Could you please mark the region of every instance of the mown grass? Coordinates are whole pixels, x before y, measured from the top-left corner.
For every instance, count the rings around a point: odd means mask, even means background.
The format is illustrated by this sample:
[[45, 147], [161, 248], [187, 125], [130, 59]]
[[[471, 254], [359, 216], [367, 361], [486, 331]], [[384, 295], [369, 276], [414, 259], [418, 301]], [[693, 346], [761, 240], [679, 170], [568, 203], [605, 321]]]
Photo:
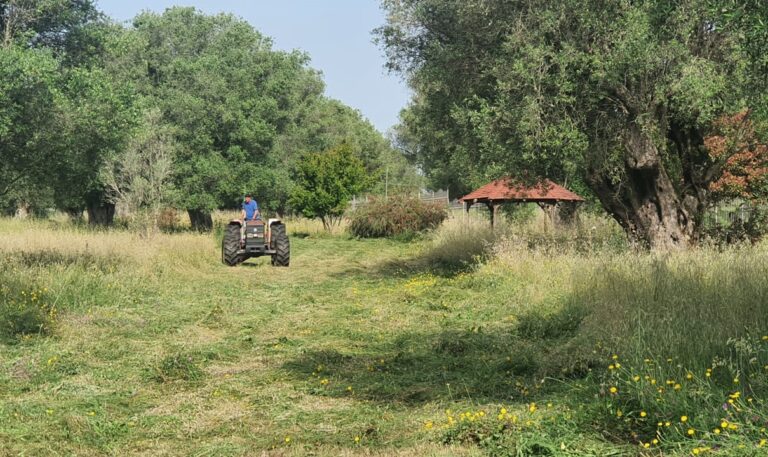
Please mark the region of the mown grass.
[[[665, 256], [632, 251], [615, 236], [615, 229], [591, 223], [566, 233], [535, 225], [489, 232], [477, 224], [470, 230], [455, 221], [432, 236], [409, 243], [324, 235], [308, 222], [295, 223], [290, 269], [271, 268], [267, 259], [254, 259], [235, 269], [220, 265], [216, 236], [180, 232], [141, 238], [124, 231], [95, 232], [62, 223], [0, 221], [0, 284], [15, 284], [11, 295], [41, 290], [57, 312], [47, 332], [10, 335], [0, 349], [0, 454], [17, 455], [492, 455], [689, 455], [695, 451], [720, 455], [759, 455], [765, 417], [766, 293], [767, 253], [763, 247], [717, 252], [705, 250]], [[724, 419], [738, 428], [713, 433]]]

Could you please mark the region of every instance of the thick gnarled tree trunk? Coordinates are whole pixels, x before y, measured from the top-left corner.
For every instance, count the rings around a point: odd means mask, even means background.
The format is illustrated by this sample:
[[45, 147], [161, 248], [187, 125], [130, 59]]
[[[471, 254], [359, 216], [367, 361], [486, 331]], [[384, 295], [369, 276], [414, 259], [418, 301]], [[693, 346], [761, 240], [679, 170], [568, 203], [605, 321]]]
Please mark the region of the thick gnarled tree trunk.
[[86, 196], [86, 209], [88, 217], [88, 222], [90, 226], [101, 227], [111, 226], [114, 222], [115, 211], [116, 209], [114, 204], [106, 200], [104, 192], [98, 191], [91, 191]]
[[589, 179], [591, 186], [603, 205], [624, 229], [631, 238], [653, 249], [678, 249], [687, 247], [695, 240], [697, 215], [690, 212], [701, 205], [691, 205], [690, 196], [681, 197], [666, 170], [657, 146], [637, 125], [631, 125], [624, 143], [627, 151], [624, 167], [624, 179], [615, 184], [609, 176], [596, 172], [590, 174]]

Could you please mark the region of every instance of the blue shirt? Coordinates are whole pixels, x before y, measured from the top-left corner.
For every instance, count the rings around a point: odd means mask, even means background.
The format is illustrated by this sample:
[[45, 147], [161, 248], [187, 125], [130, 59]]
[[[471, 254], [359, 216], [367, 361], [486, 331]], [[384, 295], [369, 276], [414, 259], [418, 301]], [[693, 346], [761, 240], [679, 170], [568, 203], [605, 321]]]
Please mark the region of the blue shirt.
[[251, 220], [253, 219], [255, 214], [258, 209], [258, 205], [256, 201], [252, 199], [249, 203], [244, 202], [242, 206], [242, 207], [245, 212], [245, 219], [247, 220]]

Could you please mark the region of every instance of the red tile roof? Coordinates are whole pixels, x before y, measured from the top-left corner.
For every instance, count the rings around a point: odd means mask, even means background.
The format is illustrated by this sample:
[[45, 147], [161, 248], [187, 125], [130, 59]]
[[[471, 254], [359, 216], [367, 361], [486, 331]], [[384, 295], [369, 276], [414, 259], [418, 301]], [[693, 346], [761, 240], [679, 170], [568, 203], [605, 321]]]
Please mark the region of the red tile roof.
[[583, 201], [583, 198], [572, 192], [548, 180], [544, 180], [538, 184], [532, 187], [528, 187], [518, 184], [514, 184], [510, 178], [503, 178], [494, 181], [480, 188], [461, 198], [460, 201], [465, 202], [508, 201]]

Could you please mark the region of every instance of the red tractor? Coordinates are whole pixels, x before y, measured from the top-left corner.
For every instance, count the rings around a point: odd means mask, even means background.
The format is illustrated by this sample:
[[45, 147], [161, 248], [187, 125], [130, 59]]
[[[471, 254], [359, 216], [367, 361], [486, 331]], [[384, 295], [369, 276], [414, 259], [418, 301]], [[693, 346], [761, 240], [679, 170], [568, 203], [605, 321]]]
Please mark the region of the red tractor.
[[258, 257], [267, 255], [271, 256], [271, 262], [273, 266], [288, 267], [290, 262], [290, 245], [285, 225], [278, 219], [269, 219], [267, 223], [262, 220], [258, 219], [245, 222], [238, 220], [232, 220], [227, 226], [222, 242], [222, 263], [231, 266], [235, 266], [252, 257]]

